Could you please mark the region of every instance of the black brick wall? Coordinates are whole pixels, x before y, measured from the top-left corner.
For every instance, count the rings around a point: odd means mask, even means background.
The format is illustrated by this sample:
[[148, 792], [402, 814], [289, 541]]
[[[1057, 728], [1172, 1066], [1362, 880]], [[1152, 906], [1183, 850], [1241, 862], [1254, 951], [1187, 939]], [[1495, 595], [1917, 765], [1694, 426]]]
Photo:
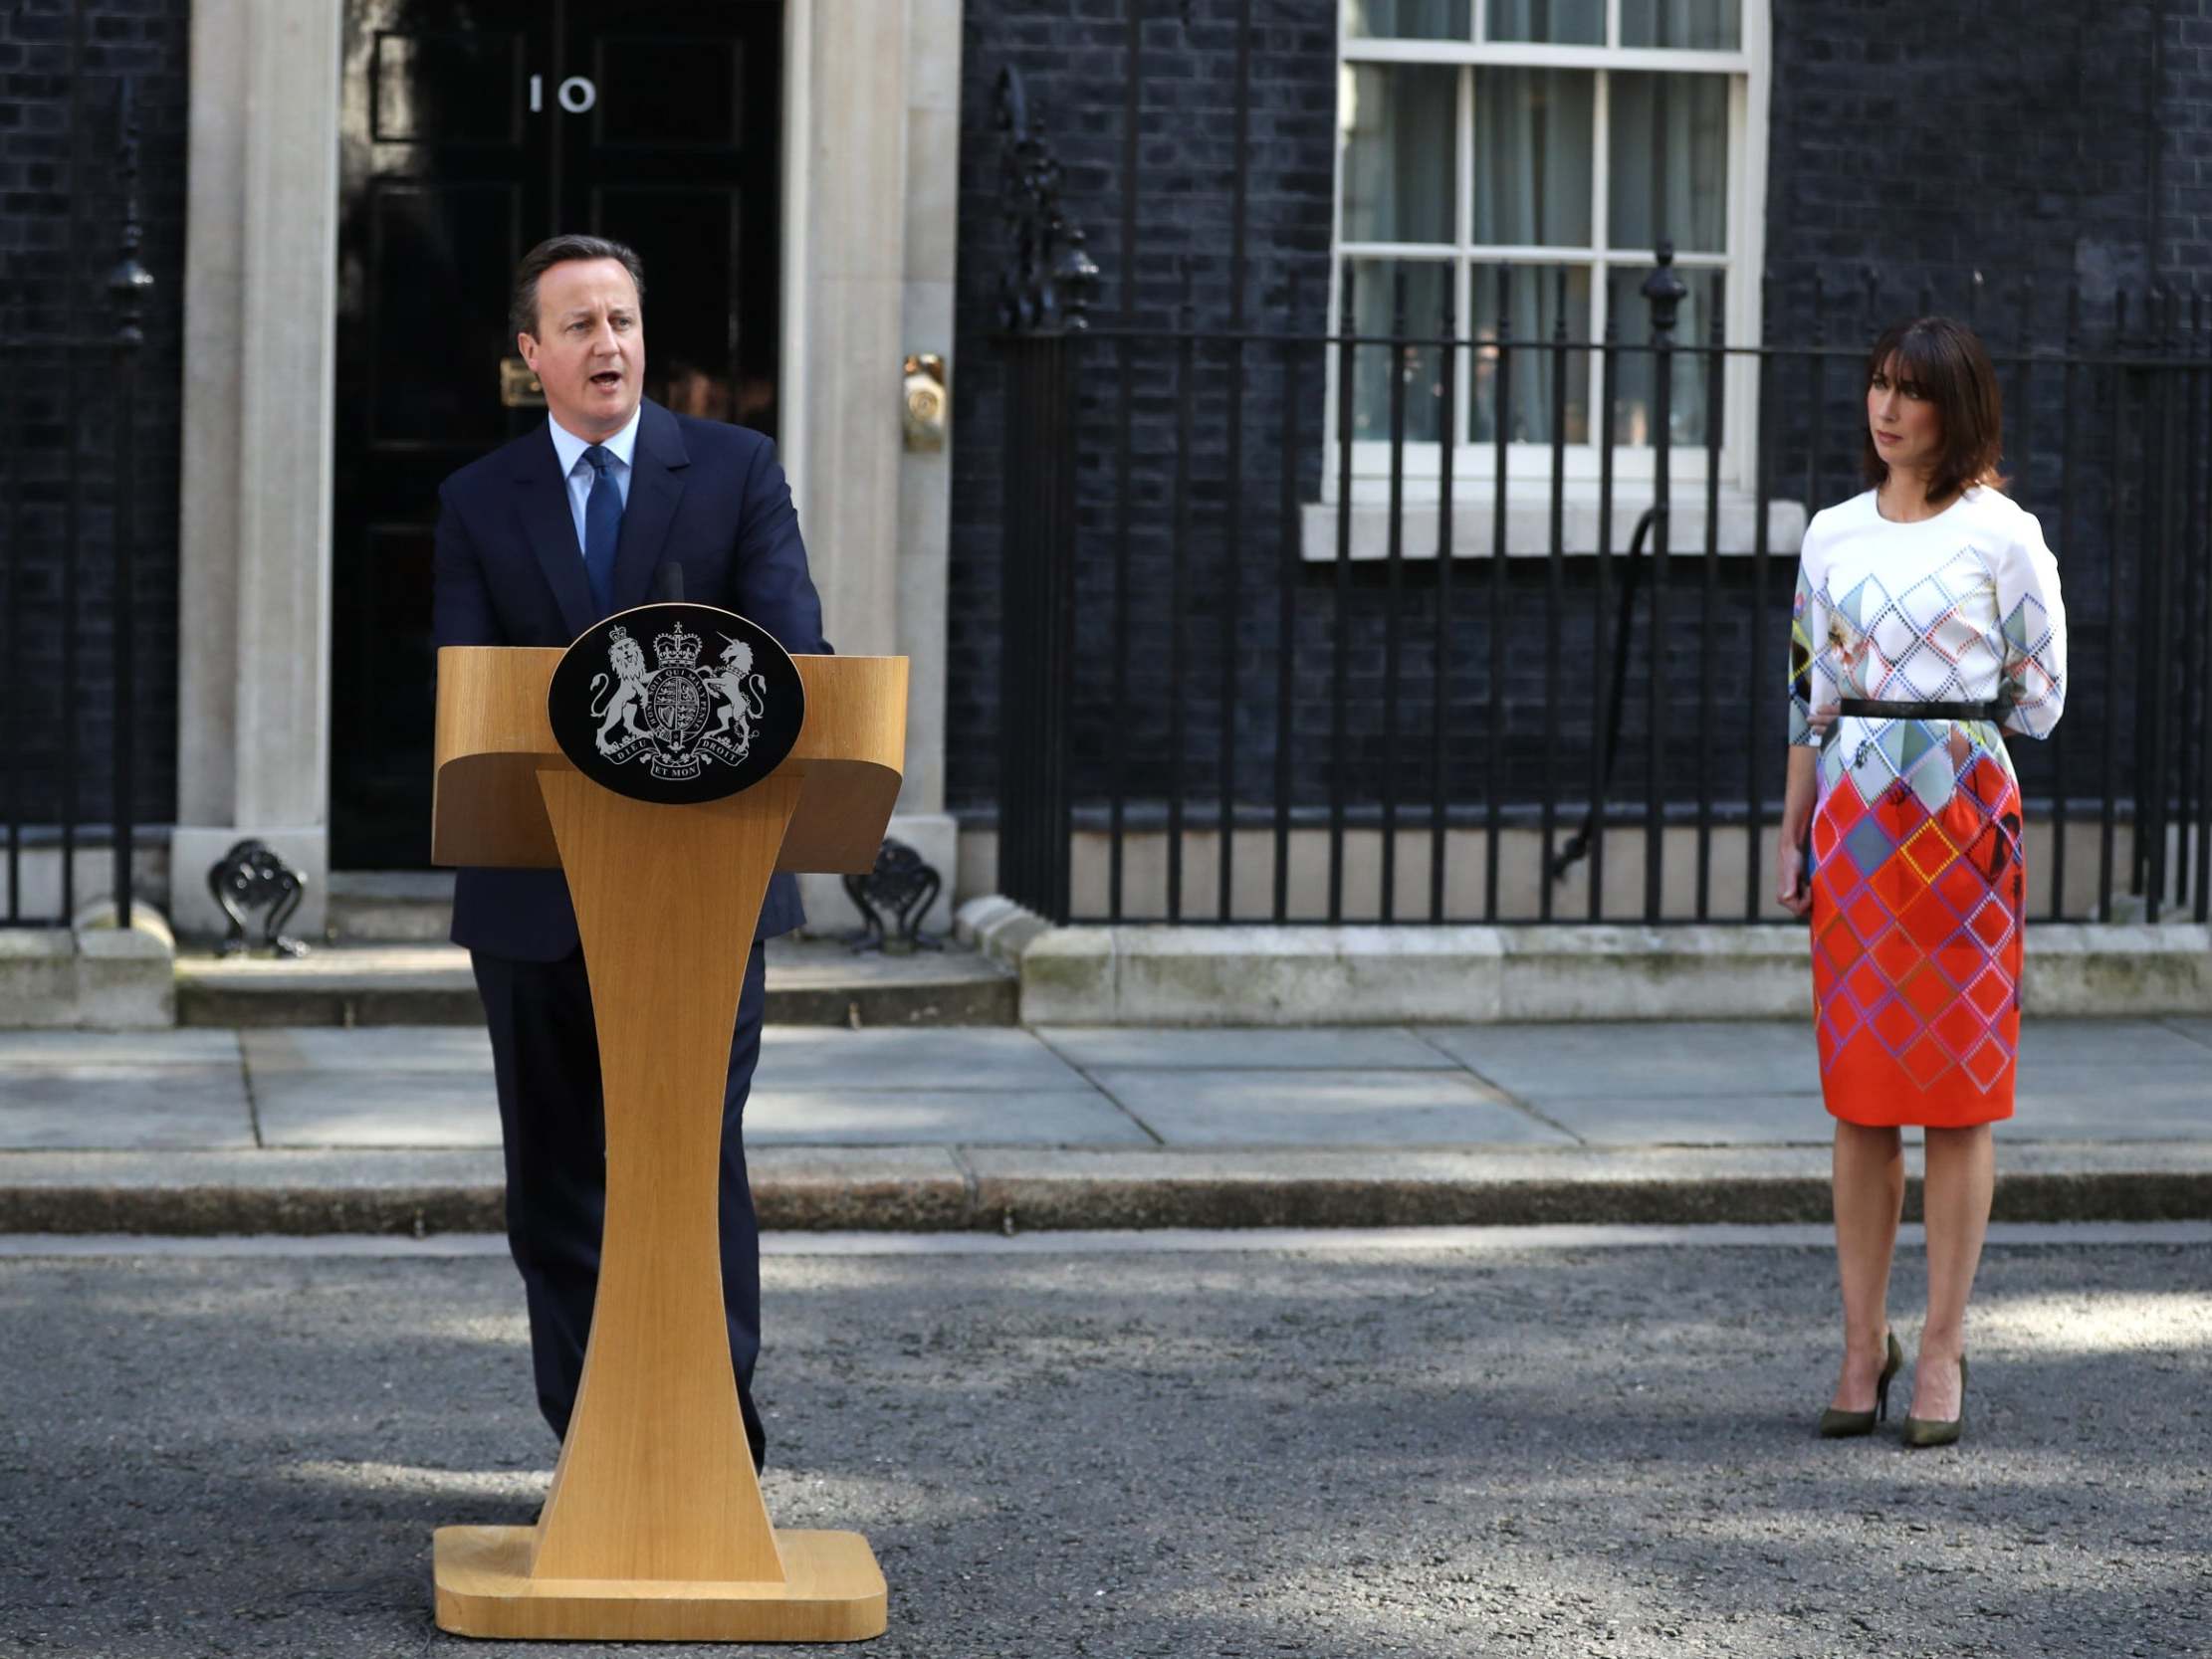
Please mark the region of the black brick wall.
[[[135, 705], [129, 716], [138, 763], [135, 807], [141, 821], [168, 821], [175, 800], [176, 559], [188, 35], [187, 0], [16, 0], [0, 8], [0, 368], [8, 389], [0, 404], [0, 655], [13, 637], [20, 647], [1, 664], [0, 814], [50, 822], [61, 808], [63, 768], [75, 757], [81, 818], [105, 822], [111, 809], [113, 630], [114, 325], [105, 284], [117, 259], [123, 199], [117, 161], [119, 88], [131, 78], [141, 126], [139, 203], [146, 236], [139, 258], [155, 277], [139, 361], [136, 435]], [[64, 597], [73, 569], [78, 613], [73, 631]], [[64, 679], [64, 658], [75, 635], [75, 681]], [[73, 355], [64, 341], [90, 337]]]
[[2161, 276], [2187, 278], [2212, 271], [2212, 5], [2203, 0], [2169, 0], [2159, 8], [2158, 150], [2156, 160], [2158, 235], [2157, 267]]
[[2027, 276], [2053, 301], [2076, 280], [2094, 303], [2151, 279], [2160, 232], [2153, 216], [2151, 173], [2161, 115], [2205, 127], [2205, 107], [2154, 111], [2154, 41], [2160, 16], [2199, 7], [2124, 1], [2088, 8], [2063, 0], [1866, 0], [1852, 5], [1786, 0], [1773, 8], [1774, 62], [1767, 212], [1767, 260], [1789, 297], [1769, 312], [1769, 331], [1789, 334], [1811, 323], [1808, 284], [1816, 272], [1854, 288], [1870, 264], [1883, 274], [1885, 312], [1905, 308], [1924, 284], [1955, 305], [1979, 270], [1992, 291], [1986, 321], [2011, 320], [1999, 299]]
[[[1920, 304], [1974, 313], [1995, 345], [2061, 346], [2069, 286], [2080, 286], [2086, 341], [2109, 335], [2114, 293], [2129, 288], [2138, 329], [2145, 287], [2194, 279], [2212, 222], [2212, 29], [2203, 0], [2085, 9], [2055, 0], [1926, 5], [1784, 0], [1775, 6], [1767, 234], [1767, 340], [1858, 342], [1876, 320]], [[1094, 0], [1071, 22], [1051, 0], [972, 0], [967, 8], [952, 629], [950, 795], [956, 810], [987, 816], [995, 801], [1000, 462], [1006, 385], [992, 339], [1002, 247], [992, 90], [1001, 65], [1018, 67], [1068, 174], [1064, 205], [1106, 274], [1093, 315], [1110, 327], [1126, 304], [1147, 329], [1173, 321], [1187, 260], [1198, 327], [1226, 327], [1235, 0]], [[1201, 350], [1189, 446], [1180, 443], [1173, 347], [1135, 344], [1128, 551], [1129, 702], [1111, 701], [1115, 562], [1124, 513], [1116, 468], [1118, 343], [1094, 337], [1082, 397], [1075, 758], [1079, 800], [1104, 787], [1118, 746], [1135, 792], [1159, 798], [1169, 757], [1169, 627], [1184, 628], [1187, 784], [1199, 796], [1216, 791], [1227, 500], [1244, 508], [1232, 616], [1236, 798], [1271, 798], [1277, 625], [1285, 593], [1296, 607], [1293, 788], [1303, 806], [1327, 800], [1336, 574], [1288, 559], [1276, 528], [1283, 378], [1275, 346], [1253, 346], [1235, 370], [1217, 350]], [[1255, 0], [1247, 315], [1255, 327], [1319, 334], [1326, 284], [1336, 90], [1332, 8]], [[1702, 569], [1672, 560], [1664, 679], [1683, 689], [1662, 765], [1676, 801], [1692, 800], [1701, 764], [1721, 799], [1740, 798], [1752, 754], [1770, 755], [1769, 804], [1779, 780], [1780, 672], [1795, 548], [1780, 547], [1762, 600], [1746, 559], [1721, 561], [1710, 638], [1701, 637]], [[1379, 568], [1355, 571], [1342, 611], [1350, 681], [1346, 793], [1372, 801], [1393, 777], [1404, 799], [1426, 800], [1436, 605], [1435, 567], [1408, 566], [1402, 582], [1401, 761], [1385, 765], [1387, 579]], [[2079, 632], [2081, 753], [2096, 753], [2107, 637], [2103, 554], [2116, 519], [2106, 483], [2120, 448], [2106, 385], [2075, 387], [2079, 474], [2066, 569]], [[1776, 379], [1778, 492], [1822, 506], [1856, 490], [1856, 371], [1831, 369], [1822, 398], [1795, 365]], [[1545, 784], [1547, 571], [1517, 558], [1505, 573], [1505, 794], [1530, 797]], [[1469, 559], [1453, 568], [1446, 800], [1464, 808], [1488, 793], [1489, 566]], [[1551, 762], [1565, 794], [1579, 797], [1595, 726], [1587, 667], [1599, 642], [1590, 559], [1565, 566], [1555, 718], [1567, 745]], [[2021, 494], [2060, 544], [2057, 442], [2068, 413], [2061, 377], [2047, 371], [2016, 399], [2012, 423]], [[1126, 21], [1132, 3], [1145, 17], [1137, 277], [1120, 247]], [[1646, 630], [1639, 625], [1617, 798], [1640, 799], [1645, 771]], [[1303, 359], [1296, 448], [1300, 500], [1319, 494], [1320, 363]], [[1176, 601], [1174, 483], [1180, 451], [1190, 479], [1185, 590]], [[1227, 458], [1230, 383], [1238, 386], [1246, 449], [1232, 483]], [[1753, 628], [1764, 631], [1772, 693], [1750, 687], [1745, 674]], [[1716, 717], [1699, 728], [1694, 687], [1709, 660]], [[2117, 504], [2131, 559], [2140, 493]], [[2021, 766], [2033, 793], [2049, 761], [2024, 744]]]
[[[1186, 270], [1199, 326], [1228, 326], [1234, 148], [1236, 3], [1225, 0], [1090, 0], [1071, 21], [1064, 0], [978, 0], [966, 8], [956, 421], [949, 729], [969, 735], [948, 753], [948, 789], [957, 810], [995, 801], [1003, 373], [992, 340], [1005, 235], [999, 219], [999, 136], [993, 126], [995, 83], [1002, 66], [1017, 69], [1066, 173], [1065, 205], [1105, 274], [1092, 312], [1100, 322], [1171, 325], [1182, 306]], [[1336, 102], [1335, 9], [1303, 0], [1253, 0], [1245, 298], [1247, 324], [1274, 325], [1284, 315], [1291, 281], [1299, 281], [1304, 328], [1317, 331], [1326, 294]], [[1174, 394], [1157, 360], [1143, 364], [1134, 420], [1135, 579], [1154, 597], [1167, 593], [1167, 491], [1173, 470]], [[1102, 753], [1111, 722], [1100, 665], [1110, 601], [1102, 583], [1117, 492], [1110, 458], [1083, 477], [1082, 633], [1088, 670], [1079, 712], [1082, 748]], [[1141, 7], [1143, 97], [1135, 250], [1122, 247], [1124, 114], [1129, 4]], [[1224, 453], [1223, 398], [1217, 379], [1202, 415], [1205, 436], [1194, 452], [1207, 537], [1217, 537]], [[1256, 388], [1243, 404], [1252, 435], [1243, 472], [1246, 493], [1272, 501], [1272, 458], [1252, 455], [1279, 421], [1279, 398]], [[1091, 454], [1113, 441], [1113, 421], [1094, 382], [1086, 393]], [[1158, 660], [1140, 674], [1136, 698], [1157, 714], [1165, 699]], [[1093, 347], [1090, 373], [1110, 372]]]

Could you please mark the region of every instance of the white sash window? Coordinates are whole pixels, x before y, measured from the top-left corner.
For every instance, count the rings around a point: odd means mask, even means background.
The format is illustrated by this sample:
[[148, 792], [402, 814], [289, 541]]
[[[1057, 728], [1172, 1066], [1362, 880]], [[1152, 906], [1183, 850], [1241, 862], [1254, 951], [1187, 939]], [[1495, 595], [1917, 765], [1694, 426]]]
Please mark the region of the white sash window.
[[[1704, 344], [1717, 317], [1730, 345], [1758, 340], [1768, 51], [1766, 7], [1758, 0], [1343, 0], [1332, 330], [1350, 277], [1358, 334], [1392, 332], [1398, 277], [1406, 278], [1407, 333], [1435, 337], [1448, 288], [1461, 339], [1495, 340], [1502, 317], [1512, 343], [1504, 408], [1510, 475], [1550, 476], [1555, 413], [1563, 417], [1569, 477], [1597, 476], [1599, 368], [1594, 352], [1570, 351], [1557, 387], [1549, 344], [1562, 316], [1569, 339], [1600, 341], [1610, 321], [1624, 346], [1649, 341], [1649, 306], [1640, 294], [1662, 236], [1675, 245], [1675, 268], [1688, 292], [1677, 316], [1676, 343]], [[1453, 442], [1455, 495], [1490, 492], [1500, 404], [1495, 361], [1487, 351], [1461, 351], [1451, 405], [1444, 406], [1439, 348], [1358, 349], [1352, 401], [1355, 476], [1364, 481], [1389, 472], [1392, 374], [1404, 383], [1408, 479], [1435, 480], [1443, 440]], [[1616, 472], [1625, 482], [1652, 476], [1653, 362], [1647, 354], [1618, 355], [1615, 378]], [[1704, 356], [1676, 358], [1669, 421], [1677, 477], [1702, 478], [1710, 414]], [[1741, 483], [1750, 457], [1754, 373], [1747, 360], [1727, 367], [1721, 425], [1723, 479]], [[1332, 382], [1327, 421], [1336, 442], [1337, 394]]]

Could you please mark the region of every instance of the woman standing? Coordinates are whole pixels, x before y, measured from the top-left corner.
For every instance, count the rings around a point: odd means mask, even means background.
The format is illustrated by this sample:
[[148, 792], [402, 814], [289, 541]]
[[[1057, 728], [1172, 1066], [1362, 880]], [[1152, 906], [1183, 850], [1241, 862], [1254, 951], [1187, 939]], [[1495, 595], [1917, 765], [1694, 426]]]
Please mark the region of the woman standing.
[[[2060, 717], [2065, 695], [2066, 632], [2056, 564], [2035, 518], [2002, 493], [1999, 389], [1987, 351], [1969, 328], [1934, 316], [1890, 327], [1868, 357], [1866, 474], [1873, 489], [1817, 515], [1806, 531], [1792, 621], [1791, 747], [1778, 862], [1780, 902], [1811, 920], [1819, 1055], [1825, 1104], [1836, 1120], [1833, 1186], [1846, 1347], [1822, 1435], [1871, 1434], [1903, 1356], [1885, 1317], [1886, 1289], [1904, 1188], [1900, 1126], [1924, 1128], [1928, 1301], [1904, 1441], [1911, 1446], [1943, 1445], [1959, 1438], [1967, 1372], [1962, 1324], [1987, 1225], [1994, 1177], [1991, 1124], [2013, 1115], [2025, 897], [2020, 791], [1999, 731], [2044, 738]], [[1801, 848], [1811, 827], [1811, 879]]]

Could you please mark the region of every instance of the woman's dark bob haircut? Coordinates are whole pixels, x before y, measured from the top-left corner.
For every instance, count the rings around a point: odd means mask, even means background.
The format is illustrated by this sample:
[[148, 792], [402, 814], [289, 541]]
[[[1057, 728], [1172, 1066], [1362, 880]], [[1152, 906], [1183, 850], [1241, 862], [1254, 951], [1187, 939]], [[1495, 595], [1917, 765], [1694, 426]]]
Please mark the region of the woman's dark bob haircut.
[[[1946, 316], [1926, 316], [1890, 325], [1875, 342], [1868, 356], [1867, 381], [1885, 371], [1904, 391], [1932, 402], [1941, 424], [1941, 451], [1928, 480], [1927, 495], [1930, 504], [1944, 503], [1965, 490], [1979, 485], [2003, 490], [2008, 482], [1999, 472], [2002, 455], [2002, 400], [1994, 369], [1984, 344], [1972, 329]], [[1864, 472], [1869, 483], [1878, 486], [1887, 479], [1889, 468], [1880, 455], [1870, 430], [1864, 434]]]

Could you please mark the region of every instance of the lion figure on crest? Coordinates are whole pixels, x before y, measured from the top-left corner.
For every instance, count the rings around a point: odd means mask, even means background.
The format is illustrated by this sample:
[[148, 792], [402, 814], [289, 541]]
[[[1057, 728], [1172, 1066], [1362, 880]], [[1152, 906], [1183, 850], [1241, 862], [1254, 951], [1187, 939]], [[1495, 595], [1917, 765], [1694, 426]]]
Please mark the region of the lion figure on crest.
[[616, 744], [609, 739], [618, 722], [631, 737], [646, 737], [650, 735], [638, 723], [637, 712], [644, 700], [648, 676], [642, 647], [619, 625], [610, 631], [609, 656], [616, 684], [608, 691], [609, 675], [602, 673], [592, 677], [590, 715], [601, 722], [595, 740], [601, 754], [610, 754]]

